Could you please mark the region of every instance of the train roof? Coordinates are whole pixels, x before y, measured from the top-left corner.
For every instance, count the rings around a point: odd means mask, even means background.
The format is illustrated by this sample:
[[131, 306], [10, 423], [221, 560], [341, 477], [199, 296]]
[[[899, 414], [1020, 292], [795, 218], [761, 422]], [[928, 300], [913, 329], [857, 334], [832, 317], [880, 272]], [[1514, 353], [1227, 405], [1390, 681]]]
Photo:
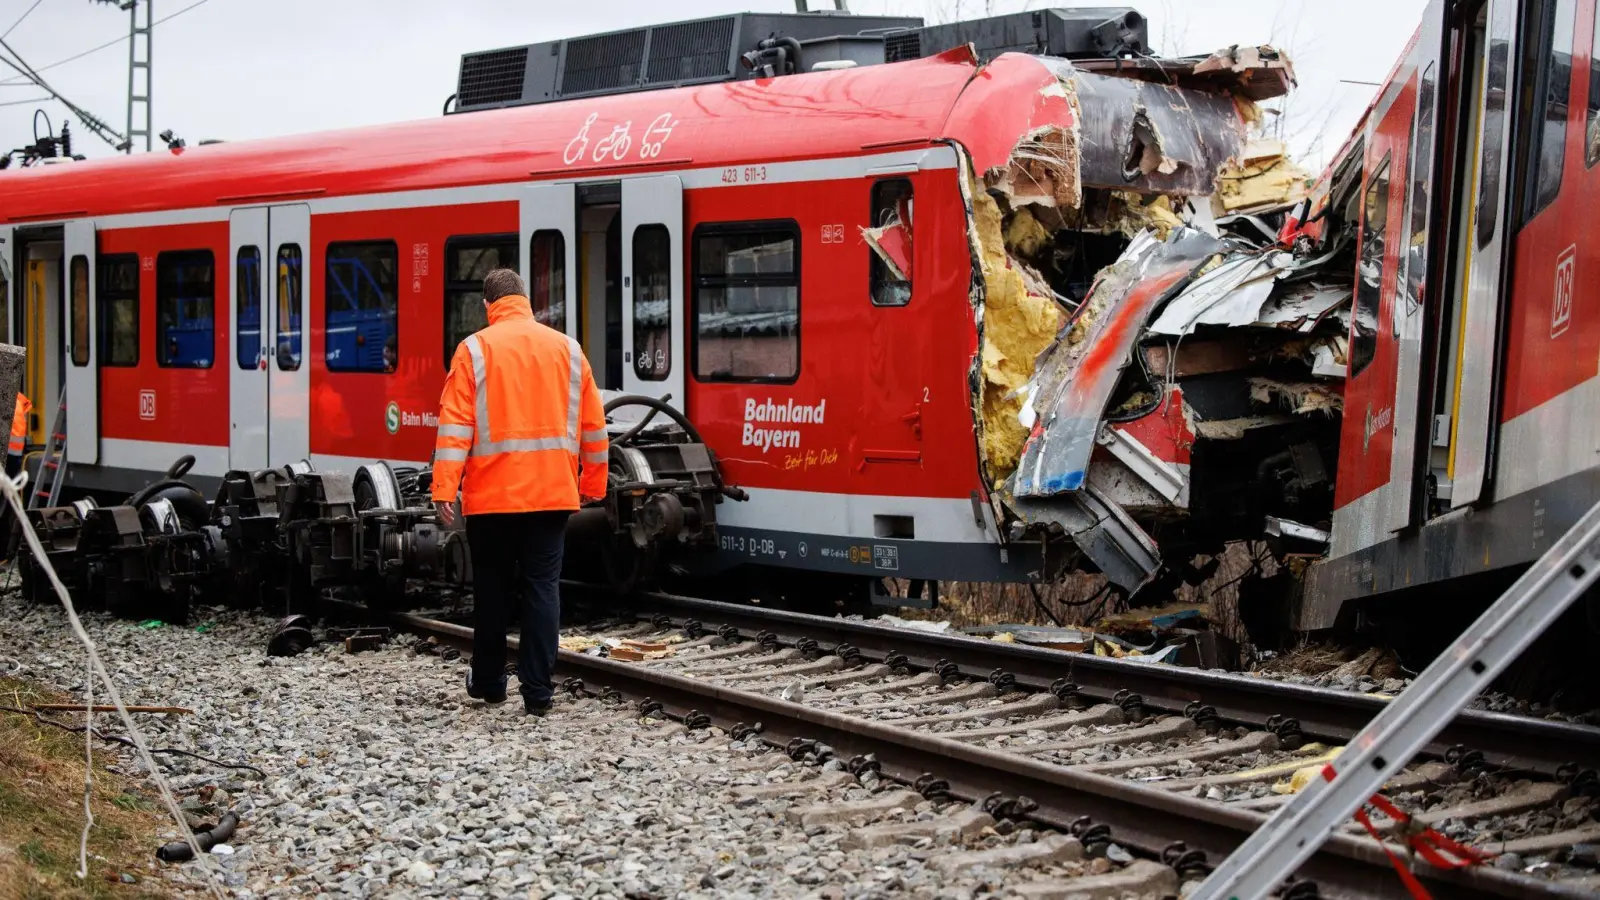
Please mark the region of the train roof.
[[[239, 206], [331, 196], [417, 190], [565, 177], [574, 178], [843, 156], [922, 145], [946, 136], [953, 108], [980, 68], [968, 47], [905, 62], [502, 109], [430, 119], [20, 169], [0, 173], [0, 217], [13, 224], [213, 206]], [[1034, 58], [1012, 54], [986, 66], [985, 91], [1023, 71], [1040, 86], [1053, 77]], [[596, 156], [610, 134], [627, 124], [628, 146]]]

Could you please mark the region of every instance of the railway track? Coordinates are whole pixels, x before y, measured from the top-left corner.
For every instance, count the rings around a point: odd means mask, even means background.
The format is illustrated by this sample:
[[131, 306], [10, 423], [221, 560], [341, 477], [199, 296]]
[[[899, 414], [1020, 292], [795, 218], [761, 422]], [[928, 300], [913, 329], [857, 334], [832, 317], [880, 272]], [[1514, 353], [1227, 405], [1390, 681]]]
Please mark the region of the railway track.
[[[960, 838], [993, 823], [1036, 836], [1030, 841], [953, 854], [967, 865], [986, 864], [1035, 871], [1024, 897], [1160, 895], [1227, 855], [1288, 798], [1272, 787], [1330, 758], [1383, 701], [1360, 695], [1257, 680], [663, 595], [649, 595], [642, 618], [568, 630], [559, 662], [567, 689], [634, 703], [650, 715], [675, 719], [688, 728], [721, 727], [736, 741], [763, 745], [823, 770], [804, 787], [783, 781], [751, 796], [774, 797], [847, 788], [855, 799], [813, 800], [811, 821], [852, 822], [882, 805], [920, 803], [927, 818], [909, 832], [893, 823], [851, 831], [847, 844], [923, 840], [930, 828]], [[1401, 808], [1447, 834], [1500, 857], [1497, 864], [1464, 870], [1417, 869], [1435, 897], [1592, 897], [1600, 887], [1600, 872], [1584, 861], [1600, 838], [1600, 802], [1592, 768], [1600, 753], [1600, 729], [1486, 713], [1466, 713], [1386, 791]], [[1352, 823], [1296, 873], [1326, 897], [1408, 897], [1382, 847]], [[422, 615], [379, 614], [388, 624], [465, 650], [471, 629]], [[627, 662], [598, 655], [600, 646], [635, 640], [649, 658]]]

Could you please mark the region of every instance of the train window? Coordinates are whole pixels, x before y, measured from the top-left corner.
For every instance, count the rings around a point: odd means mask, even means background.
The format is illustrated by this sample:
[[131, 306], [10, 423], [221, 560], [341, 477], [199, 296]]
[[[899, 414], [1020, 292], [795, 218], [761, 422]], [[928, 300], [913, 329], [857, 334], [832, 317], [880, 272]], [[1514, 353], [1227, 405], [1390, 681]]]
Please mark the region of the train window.
[[1524, 220], [1530, 219], [1552, 202], [1560, 192], [1565, 154], [1572, 72], [1576, 0], [1548, 0], [1540, 6], [1545, 18], [1538, 26], [1539, 67], [1538, 86], [1530, 127], [1535, 130], [1530, 140], [1529, 164], [1532, 168]]
[[303, 254], [299, 244], [279, 245], [276, 258], [276, 313], [275, 342], [277, 365], [280, 371], [297, 371], [302, 362], [303, 306]]
[[100, 255], [97, 259], [98, 298], [100, 316], [99, 329], [99, 365], [104, 366], [133, 367], [139, 362], [139, 313], [140, 265], [137, 253]]
[[1350, 360], [1350, 376], [1355, 376], [1367, 367], [1375, 356], [1389, 214], [1390, 157], [1386, 155], [1369, 180], [1363, 203], [1363, 217]]
[[156, 259], [157, 293], [157, 362], [162, 367], [207, 368], [212, 367], [215, 348], [214, 283], [214, 256], [208, 249], [161, 252]]
[[1496, 233], [1501, 195], [1502, 141], [1507, 118], [1506, 105], [1509, 42], [1501, 35], [1490, 40], [1483, 114], [1482, 137], [1478, 168], [1480, 180], [1476, 208], [1476, 237], [1479, 251], [1485, 249]]
[[77, 367], [88, 366], [90, 359], [90, 326], [89, 265], [86, 255], [77, 255], [72, 258], [70, 266], [71, 312], [71, 357], [73, 365]]
[[[879, 180], [872, 185], [869, 225], [873, 228], [886, 228], [897, 223], [902, 224], [900, 245], [909, 262], [913, 198], [912, 184], [907, 178]], [[872, 304], [880, 306], [904, 306], [910, 303], [912, 288], [909, 272], [895, 272], [878, 251], [869, 246], [870, 288]], [[884, 252], [893, 256], [892, 244], [885, 240]]]
[[325, 288], [326, 363], [330, 371], [363, 372], [393, 372], [398, 355], [396, 272], [398, 264], [398, 246], [392, 241], [331, 243], [327, 249]]
[[1600, 8], [1594, 18], [1594, 30], [1591, 45], [1588, 102], [1585, 139], [1586, 155], [1586, 165], [1591, 167], [1600, 161]]
[[529, 297], [536, 320], [558, 331], [566, 332], [565, 239], [559, 230], [541, 230], [533, 234], [531, 242]]
[[518, 239], [516, 235], [495, 235], [491, 236], [451, 237], [446, 243], [444, 358], [447, 367], [461, 340], [487, 326], [487, 317], [482, 301], [482, 279], [496, 268], [518, 268]]
[[254, 246], [240, 247], [236, 257], [235, 269], [236, 281], [236, 307], [235, 324], [237, 365], [241, 369], [252, 370], [257, 368], [261, 361], [261, 321], [260, 272], [261, 256], [259, 248]]
[[798, 376], [799, 350], [799, 228], [792, 222], [739, 225], [711, 225], [698, 228], [693, 238], [695, 339], [693, 357], [695, 376], [702, 381], [791, 382]]
[[[1416, 312], [1423, 302], [1427, 236], [1431, 199], [1430, 183], [1434, 153], [1434, 113], [1436, 104], [1437, 76], [1435, 63], [1430, 63], [1422, 74], [1418, 94], [1418, 112], [1411, 142], [1412, 159], [1410, 169], [1410, 236], [1405, 248], [1406, 259], [1403, 288], [1406, 315]], [[1394, 319], [1398, 338], [1400, 317], [1398, 302]]]
[[633, 332], [634, 364], [638, 378], [655, 381], [664, 380], [670, 374], [672, 365], [670, 342], [672, 309], [671, 284], [671, 236], [664, 224], [639, 225], [633, 234]]

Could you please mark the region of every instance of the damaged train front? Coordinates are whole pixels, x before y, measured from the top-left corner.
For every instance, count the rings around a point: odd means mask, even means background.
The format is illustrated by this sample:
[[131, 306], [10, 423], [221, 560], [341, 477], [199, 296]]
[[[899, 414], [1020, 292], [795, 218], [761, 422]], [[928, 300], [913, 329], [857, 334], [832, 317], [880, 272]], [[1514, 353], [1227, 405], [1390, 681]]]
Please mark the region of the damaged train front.
[[1270, 522], [1288, 522], [1299, 535], [1325, 529], [1330, 507], [1352, 290], [1330, 239], [1305, 237], [1311, 180], [1268, 135], [1261, 103], [1285, 95], [1295, 83], [1290, 60], [1271, 47], [1234, 48], [1203, 58], [1096, 62], [1007, 55], [992, 61], [973, 84], [1039, 81], [1010, 122], [1007, 140], [996, 137], [997, 104], [977, 90], [952, 119], [952, 139], [964, 155], [973, 273], [971, 300], [978, 341], [969, 379], [982, 476], [1005, 542], [1044, 542], [1069, 550], [1069, 567], [1103, 573], [1114, 586], [1140, 603], [1161, 602], [1182, 582], [1197, 583], [1208, 573], [1194, 559], [1219, 554], [1227, 542], [1260, 538]]

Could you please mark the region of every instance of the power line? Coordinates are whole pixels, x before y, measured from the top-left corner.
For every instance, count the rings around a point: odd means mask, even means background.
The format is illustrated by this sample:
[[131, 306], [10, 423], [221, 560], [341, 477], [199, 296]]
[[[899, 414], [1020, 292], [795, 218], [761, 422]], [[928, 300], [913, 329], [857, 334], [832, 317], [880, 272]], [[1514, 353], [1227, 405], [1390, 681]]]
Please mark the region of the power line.
[[48, 92], [78, 117], [81, 122], [98, 136], [116, 149], [123, 150], [127, 139], [102, 120], [68, 100], [51, 86], [5, 41], [4, 37], [0, 37], [0, 47], [11, 56], [0, 55], [0, 62], [17, 71], [20, 75]]
[[[66, 58], [58, 60], [40, 67], [35, 72], [41, 72], [46, 71], [82, 58], [117, 45], [128, 40], [128, 36], [122, 36], [108, 42]], [[205, 3], [210, 0], [196, 0], [198, 1], [173, 13], [153, 21], [151, 27], [164, 23]], [[0, 80], [0, 85], [16, 84], [24, 81], [32, 80], [25, 77], [14, 77]]]
[[46, 95], [46, 96], [28, 99], [0, 102], [0, 107], [7, 107], [46, 102], [54, 99], [53, 95]]
[[0, 39], [8, 37], [44, 0], [36, 0], [3, 34], [0, 34]]

